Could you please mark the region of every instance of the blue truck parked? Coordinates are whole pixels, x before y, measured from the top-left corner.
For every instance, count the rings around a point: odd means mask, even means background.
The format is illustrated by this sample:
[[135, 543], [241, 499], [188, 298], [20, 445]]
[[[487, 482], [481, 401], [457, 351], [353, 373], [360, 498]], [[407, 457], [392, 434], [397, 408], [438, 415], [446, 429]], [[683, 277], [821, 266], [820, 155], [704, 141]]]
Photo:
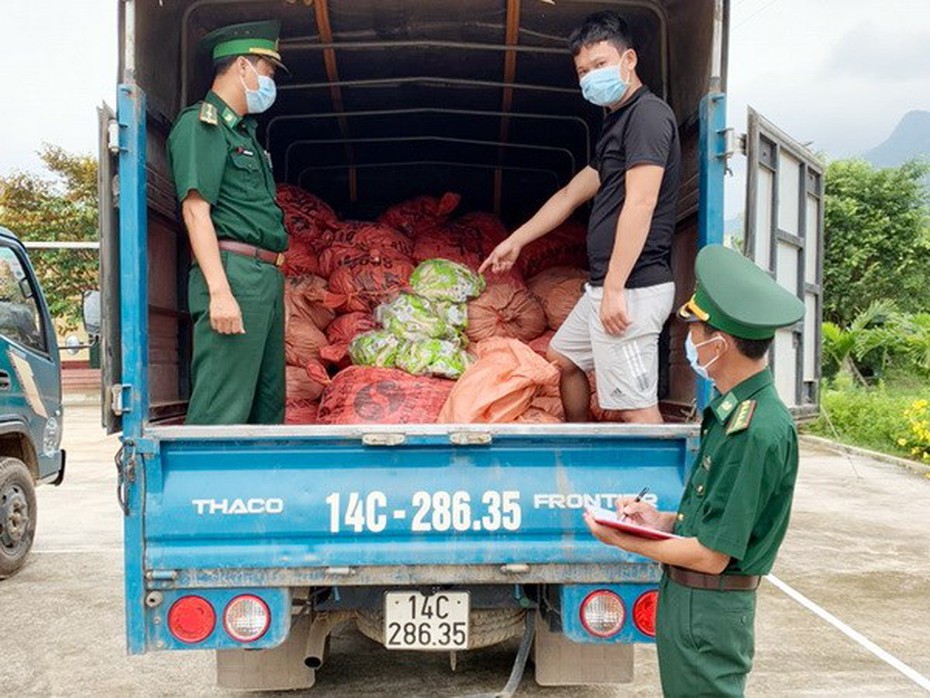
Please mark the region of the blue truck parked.
[[344, 218], [370, 219], [389, 205], [415, 194], [458, 191], [468, 208], [494, 211], [512, 225], [522, 221], [589, 159], [603, 113], [581, 100], [565, 39], [587, 12], [620, 8], [633, 25], [645, 82], [670, 103], [679, 121], [684, 164], [674, 257], [679, 299], [691, 292], [696, 249], [723, 240], [723, 188], [728, 159], [742, 149], [749, 163], [745, 251], [808, 304], [806, 322], [779, 332], [771, 357], [779, 392], [799, 417], [818, 409], [823, 169], [811, 154], [752, 112], [746, 137], [739, 138], [725, 125], [728, 6], [727, 0], [657, 0], [525, 2], [510, 0], [321, 0], [311, 3], [250, 0], [120, 1], [120, 77], [116, 114], [101, 109], [101, 240], [104, 316], [105, 422], [122, 433], [119, 500], [125, 515], [126, 622], [128, 651], [216, 649], [219, 684], [235, 688], [280, 689], [310, 687], [327, 657], [328, 635], [345, 621], [390, 649], [458, 652], [521, 637], [515, 676], [532, 649], [537, 682], [547, 685], [630, 681], [635, 643], [653, 640], [657, 566], [599, 544], [585, 530], [580, 511], [587, 503], [605, 506], [648, 485], [656, 505], [674, 509], [696, 450], [699, 413], [712, 389], [694, 378], [683, 355], [684, 329], [670, 321], [663, 344], [660, 379], [666, 425], [448, 425], [187, 427], [182, 422], [189, 391], [191, 328], [184, 297], [190, 256], [166, 162], [165, 143], [172, 120], [209, 87], [208, 61], [196, 52], [198, 38], [220, 25], [269, 18], [283, 21], [281, 49], [293, 74], [281, 82], [275, 109], [260, 125], [278, 180], [302, 185], [330, 202]]
[[60, 448], [63, 424], [60, 361], [55, 330], [46, 302], [24, 246], [10, 230], [0, 227], [0, 579], [11, 576], [22, 567], [33, 544], [37, 520], [36, 485], [42, 483], [61, 484], [65, 471], [65, 452]]

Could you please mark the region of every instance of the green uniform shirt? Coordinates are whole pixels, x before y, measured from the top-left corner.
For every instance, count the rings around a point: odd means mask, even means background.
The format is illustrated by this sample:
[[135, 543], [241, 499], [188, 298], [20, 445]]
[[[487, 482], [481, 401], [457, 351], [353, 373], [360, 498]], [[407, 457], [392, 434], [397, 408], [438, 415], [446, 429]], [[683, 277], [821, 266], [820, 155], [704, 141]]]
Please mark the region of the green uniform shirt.
[[269, 158], [256, 137], [257, 122], [252, 118], [239, 116], [216, 94], [210, 91], [204, 100], [182, 111], [172, 128], [168, 141], [168, 154], [179, 202], [183, 201], [191, 190], [196, 190], [211, 206], [211, 215], [218, 238], [239, 241], [274, 252], [284, 252], [288, 243], [281, 210], [276, 203], [276, 191]]
[[675, 532], [686, 537], [696, 537], [706, 547], [730, 556], [731, 560], [724, 574], [764, 575], [770, 571], [787, 528], [798, 465], [797, 432], [791, 415], [778, 397], [770, 370], [766, 369], [736, 386], [732, 391], [715, 399], [704, 412], [701, 443], [692, 473], [681, 500]]

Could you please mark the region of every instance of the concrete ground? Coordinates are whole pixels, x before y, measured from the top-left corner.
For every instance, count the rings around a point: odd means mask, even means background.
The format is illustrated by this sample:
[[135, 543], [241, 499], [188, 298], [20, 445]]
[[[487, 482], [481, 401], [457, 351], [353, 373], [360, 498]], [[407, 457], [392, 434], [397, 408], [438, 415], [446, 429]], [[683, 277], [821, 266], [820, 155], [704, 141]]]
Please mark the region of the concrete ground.
[[[70, 458], [64, 486], [39, 489], [40, 520], [35, 548], [25, 568], [15, 577], [0, 583], [0, 695], [184, 696], [221, 694], [213, 685], [213, 655], [206, 652], [181, 652], [128, 657], [123, 642], [121, 515], [115, 500], [114, 438], [103, 438], [96, 405], [79, 405], [67, 409], [65, 443]], [[930, 628], [930, 479], [879, 461], [804, 448], [792, 524], [776, 569], [776, 576], [924, 676], [930, 676], [927, 633]], [[761, 588], [757, 621], [756, 661], [747, 692], [756, 696], [828, 695], [833, 696], [926, 695], [917, 685], [766, 581]], [[343, 630], [333, 638], [331, 659], [318, 674], [315, 692], [321, 696], [354, 695], [454, 695], [501, 690], [509, 673], [515, 645], [465, 654], [453, 675], [445, 656], [389, 653], [353, 631]], [[537, 688], [529, 668], [519, 694], [557, 696], [659, 695], [655, 648], [638, 645], [635, 682], [622, 687], [561, 690]]]

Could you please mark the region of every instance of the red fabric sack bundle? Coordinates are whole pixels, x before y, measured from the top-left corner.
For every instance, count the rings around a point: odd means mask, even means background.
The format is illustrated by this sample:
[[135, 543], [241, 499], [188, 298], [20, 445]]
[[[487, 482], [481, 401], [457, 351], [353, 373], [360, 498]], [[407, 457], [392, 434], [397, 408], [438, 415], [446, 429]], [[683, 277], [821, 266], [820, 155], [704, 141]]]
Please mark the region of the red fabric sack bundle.
[[548, 326], [554, 330], [559, 329], [584, 293], [584, 285], [588, 278], [588, 274], [584, 270], [570, 267], [553, 267], [533, 276], [528, 282], [528, 287], [541, 302], [545, 310]]
[[370, 258], [362, 260], [356, 265], [338, 266], [330, 277], [328, 286], [329, 290], [326, 301], [328, 307], [347, 312], [370, 312], [383, 302], [388, 301], [407, 288], [409, 279], [415, 267], [413, 261], [405, 257], [391, 255], [379, 258], [377, 262]]
[[293, 366], [305, 367], [310, 360], [320, 360], [320, 349], [328, 344], [325, 334], [320, 330], [312, 320], [298, 315], [290, 315], [286, 317], [285, 336], [285, 353], [286, 363]]
[[348, 347], [352, 340], [359, 334], [378, 328], [378, 324], [370, 314], [365, 312], [352, 312], [338, 317], [328, 326], [326, 333], [330, 345], [320, 349], [321, 359], [329, 361], [344, 368], [351, 364], [348, 355]]
[[421, 231], [429, 228], [445, 220], [458, 206], [461, 198], [458, 194], [447, 192], [441, 197], [423, 196], [417, 197], [393, 206], [383, 213], [378, 221], [396, 229], [411, 237], [415, 236]]
[[547, 269], [558, 266], [584, 268], [588, 267], [586, 240], [587, 231], [585, 226], [577, 222], [567, 221], [546, 235], [532, 242], [523, 249], [518, 260], [525, 277], [530, 278]]
[[278, 184], [276, 200], [278, 204], [283, 210], [298, 214], [323, 227], [329, 227], [337, 222], [338, 218], [333, 209], [320, 198], [295, 185], [287, 184]]
[[439, 423], [498, 423], [515, 421], [529, 409], [536, 398], [558, 389], [560, 375], [557, 368], [538, 356], [524, 343], [514, 339], [492, 338], [479, 343], [476, 349], [477, 361], [469, 367], [455, 385], [439, 416]]
[[307, 366], [300, 366], [290, 365], [286, 366], [286, 402], [317, 400], [321, 395], [325, 387], [330, 381], [319, 362], [308, 362]]
[[319, 405], [317, 401], [301, 400], [295, 400], [286, 402], [285, 409], [285, 424], [292, 425], [303, 425], [316, 423], [319, 409]]
[[528, 343], [531, 349], [542, 357], [547, 358], [548, 351], [551, 341], [555, 334], [553, 330], [548, 330], [538, 337]]
[[528, 342], [537, 338], [547, 329], [545, 313], [541, 304], [529, 290], [509, 284], [490, 284], [479, 297], [468, 302], [468, 324], [466, 333], [470, 340], [479, 341], [495, 337], [510, 337]]
[[319, 424], [388, 424], [435, 423], [438, 415], [455, 383], [449, 380], [412, 376], [402, 370], [352, 366], [337, 374], [330, 385], [323, 391], [318, 418]]
[[284, 275], [288, 277], [310, 274], [320, 275], [320, 264], [319, 257], [311, 243], [300, 236], [290, 235], [288, 248], [285, 252], [285, 262], [282, 268]]
[[324, 302], [327, 296], [327, 284], [326, 280], [314, 275], [304, 275], [289, 278], [285, 280], [285, 291], [284, 296], [286, 317], [295, 316], [311, 321], [318, 329], [325, 330], [335, 317], [333, 310], [327, 307]]

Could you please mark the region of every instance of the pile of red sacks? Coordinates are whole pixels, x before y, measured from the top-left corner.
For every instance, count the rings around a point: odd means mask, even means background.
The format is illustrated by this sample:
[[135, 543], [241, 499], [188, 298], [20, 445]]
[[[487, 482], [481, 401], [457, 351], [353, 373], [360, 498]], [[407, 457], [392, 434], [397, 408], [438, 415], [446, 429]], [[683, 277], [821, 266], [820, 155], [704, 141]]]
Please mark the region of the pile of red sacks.
[[[469, 350], [477, 361], [459, 381], [413, 376], [401, 370], [352, 366], [347, 347], [358, 334], [379, 328], [372, 311], [407, 288], [410, 276], [418, 263], [438, 257], [461, 263], [475, 271], [509, 232], [497, 217], [481, 212], [454, 217], [461, 198], [452, 192], [439, 197], [421, 196], [389, 208], [376, 222], [342, 221], [325, 202], [296, 186], [279, 184], [278, 195], [290, 241], [283, 270], [285, 274], [287, 390], [286, 420], [287, 424], [418, 423], [449, 421], [452, 414], [468, 421], [560, 422], [564, 419], [552, 368], [545, 360], [549, 342], [583, 292], [586, 264], [583, 226], [570, 222], [524, 249], [517, 266], [506, 274], [485, 273], [487, 289], [467, 304]], [[488, 380], [498, 385], [495, 405], [475, 411], [475, 389]], [[516, 386], [518, 400], [507, 394], [506, 385]]]

